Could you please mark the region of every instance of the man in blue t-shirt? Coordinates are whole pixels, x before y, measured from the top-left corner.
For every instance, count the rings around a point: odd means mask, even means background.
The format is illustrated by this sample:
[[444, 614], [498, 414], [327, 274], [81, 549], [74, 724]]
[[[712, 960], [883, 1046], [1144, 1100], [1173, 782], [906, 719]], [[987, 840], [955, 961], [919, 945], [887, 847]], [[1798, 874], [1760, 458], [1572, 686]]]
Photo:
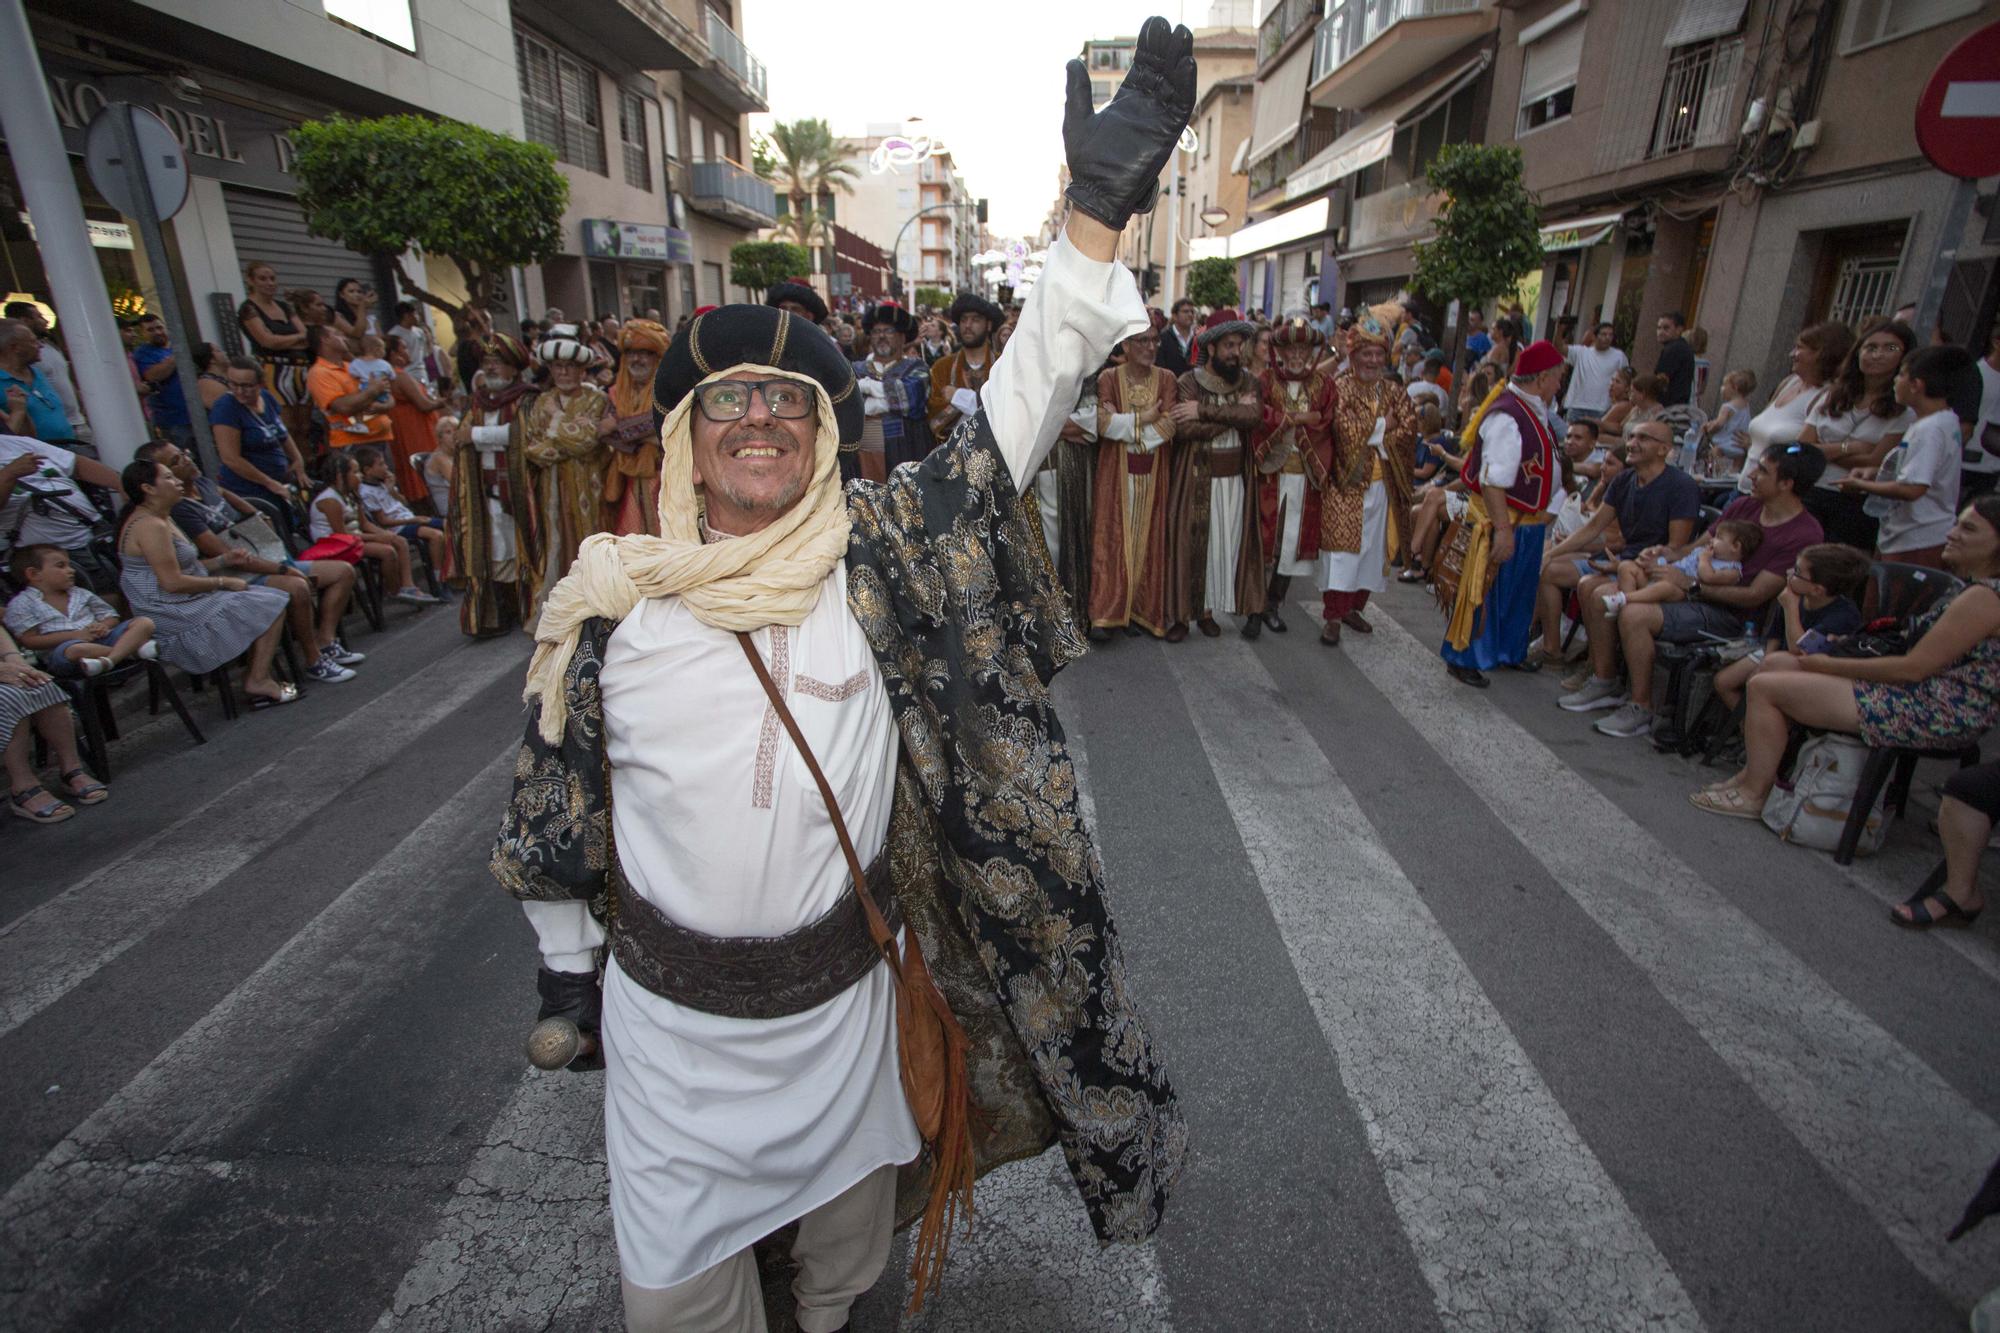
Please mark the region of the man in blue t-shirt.
[[0, 320], [0, 398], [5, 401], [6, 433], [40, 439], [47, 443], [68, 444], [74, 433], [59, 395], [37, 365], [43, 346], [33, 331], [23, 320]]
[[[1616, 558], [1633, 558], [1642, 550], [1654, 546], [1683, 547], [1693, 539], [1701, 509], [1700, 489], [1694, 479], [1666, 462], [1675, 446], [1670, 426], [1663, 422], [1646, 422], [1629, 428], [1626, 435], [1626, 468], [1612, 482], [1601, 505], [1579, 529], [1546, 551], [1538, 595], [1545, 657], [1559, 652], [1562, 609], [1570, 591], [1577, 591], [1595, 660], [1600, 651], [1610, 654], [1617, 637], [1608, 627], [1600, 593], [1616, 590]], [[1606, 553], [1606, 542], [1615, 522], [1618, 536], [1615, 559]]]
[[132, 359], [141, 376], [154, 389], [151, 401], [154, 422], [170, 438], [191, 454], [194, 450], [194, 436], [188, 410], [177, 374], [175, 356], [164, 321], [159, 315], [147, 315], [140, 323], [140, 344], [132, 351]]
[[1478, 365], [1492, 349], [1491, 336], [1486, 332], [1483, 312], [1475, 308], [1467, 311], [1465, 316], [1467, 333], [1464, 345], [1466, 354], [1465, 366], [1468, 370]]

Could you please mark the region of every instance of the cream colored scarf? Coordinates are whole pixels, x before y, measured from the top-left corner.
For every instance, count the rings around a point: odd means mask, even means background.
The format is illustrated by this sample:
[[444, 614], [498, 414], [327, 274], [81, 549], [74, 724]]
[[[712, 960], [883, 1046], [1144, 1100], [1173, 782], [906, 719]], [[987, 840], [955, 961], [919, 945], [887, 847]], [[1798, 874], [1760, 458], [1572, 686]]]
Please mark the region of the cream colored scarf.
[[794, 380], [812, 386], [819, 406], [814, 471], [802, 499], [775, 522], [753, 535], [704, 543], [693, 482], [690, 414], [697, 400], [693, 392], [666, 417], [661, 432], [660, 536], [598, 534], [585, 540], [567, 575], [550, 592], [535, 632], [537, 645], [529, 667], [524, 700], [541, 705], [540, 734], [550, 744], [558, 743], [567, 716], [563, 680], [586, 621], [596, 616], [619, 622], [643, 599], [678, 596], [700, 622], [730, 632], [801, 623], [816, 605], [826, 577], [847, 552], [850, 524], [837, 467], [838, 438], [831, 403], [823, 387], [808, 377], [768, 366], [740, 365], [710, 374], [702, 383], [746, 373]]

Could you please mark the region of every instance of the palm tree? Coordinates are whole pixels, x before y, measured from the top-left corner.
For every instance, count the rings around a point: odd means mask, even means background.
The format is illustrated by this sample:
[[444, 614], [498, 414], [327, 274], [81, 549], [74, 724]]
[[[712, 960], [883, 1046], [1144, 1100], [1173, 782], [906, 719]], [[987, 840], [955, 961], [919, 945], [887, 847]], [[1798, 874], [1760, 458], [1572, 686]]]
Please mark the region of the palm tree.
[[[768, 138], [772, 152], [773, 181], [787, 198], [789, 209], [784, 228], [810, 250], [824, 244], [830, 251], [832, 240], [831, 200], [835, 191], [851, 193], [858, 171], [846, 160], [826, 120], [804, 117], [791, 123], [775, 123]], [[823, 213], [816, 205], [825, 198], [829, 210]]]

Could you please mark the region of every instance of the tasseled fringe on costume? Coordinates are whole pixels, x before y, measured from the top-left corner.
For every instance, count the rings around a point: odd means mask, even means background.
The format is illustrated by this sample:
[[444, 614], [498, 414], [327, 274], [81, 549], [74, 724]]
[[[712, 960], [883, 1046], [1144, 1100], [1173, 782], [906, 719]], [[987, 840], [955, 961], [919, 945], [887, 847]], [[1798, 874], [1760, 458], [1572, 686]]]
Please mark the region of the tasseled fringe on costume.
[[[930, 975], [912, 932], [902, 965], [903, 992], [911, 1003], [926, 1006], [937, 1016], [945, 1041], [943, 1085], [937, 1109], [913, 1106], [920, 1134], [925, 1138], [932, 1169], [930, 1193], [914, 1239], [910, 1274], [912, 1290], [908, 1313], [920, 1312], [926, 1297], [940, 1287], [953, 1231], [961, 1228], [969, 1237], [972, 1226], [974, 1184], [977, 1173], [973, 1142], [974, 1123], [978, 1112], [971, 1095], [968, 1064], [969, 1040]], [[925, 1119], [935, 1119], [935, 1126], [925, 1126]], [[913, 1025], [901, 1024], [904, 1033]]]

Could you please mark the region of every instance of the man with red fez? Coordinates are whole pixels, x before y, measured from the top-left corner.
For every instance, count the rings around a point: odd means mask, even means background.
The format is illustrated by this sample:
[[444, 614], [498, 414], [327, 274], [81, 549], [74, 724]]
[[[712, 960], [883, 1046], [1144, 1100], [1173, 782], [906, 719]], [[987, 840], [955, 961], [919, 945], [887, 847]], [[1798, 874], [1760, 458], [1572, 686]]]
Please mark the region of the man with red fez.
[[1272, 332], [1273, 362], [1260, 377], [1262, 420], [1251, 441], [1259, 476], [1259, 508], [1262, 549], [1270, 554], [1271, 570], [1261, 620], [1244, 624], [1244, 635], [1255, 639], [1263, 626], [1281, 634], [1288, 629], [1280, 613], [1293, 577], [1314, 575], [1318, 570], [1322, 497], [1333, 463], [1333, 423], [1338, 396], [1332, 364], [1321, 362], [1323, 337], [1307, 320], [1291, 319]]
[[543, 556], [524, 444], [522, 416], [537, 392], [525, 375], [530, 359], [525, 345], [509, 334], [493, 332], [480, 341], [481, 358], [471, 398], [456, 435], [453, 475], [456, 480], [448, 526], [453, 540], [456, 565], [469, 582], [460, 607], [461, 628], [466, 634], [485, 637], [530, 624], [537, 599]]
[[600, 424], [600, 434], [609, 450], [604, 481], [605, 529], [619, 536], [634, 533], [658, 535], [658, 494], [660, 469], [659, 416], [652, 398], [654, 374], [671, 338], [664, 326], [652, 320], [634, 319], [623, 324], [619, 337], [620, 358], [617, 376], [610, 390], [610, 408]]
[[1245, 632], [1254, 637], [1264, 608], [1265, 585], [1255, 466], [1249, 443], [1262, 418], [1260, 383], [1242, 369], [1242, 348], [1256, 328], [1226, 307], [1212, 314], [1198, 338], [1199, 364], [1178, 376], [1176, 401], [1170, 410], [1177, 442], [1170, 469], [1169, 518], [1168, 641], [1184, 640], [1190, 620], [1209, 638], [1220, 634], [1216, 613], [1245, 616]]
[[1156, 365], [1158, 335], [1149, 325], [1142, 331], [1124, 339], [1125, 362], [1100, 374], [1098, 390], [1098, 464], [1095, 478], [1090, 593], [1090, 637], [1102, 641], [1114, 627], [1161, 636], [1167, 629], [1166, 590], [1168, 570], [1168, 447], [1177, 431], [1171, 411], [1179, 395], [1175, 377]]
[[[1111, 344], [1146, 326], [1138, 289], [1115, 255], [1124, 224], [1147, 209], [1196, 99], [1193, 34], [1153, 17], [1140, 32], [1128, 77], [1100, 111], [1083, 61], [1069, 63], [1064, 135], [1073, 209], [1026, 304], [1013, 344], [946, 441], [884, 482], [839, 480], [837, 446], [860, 438], [865, 414], [853, 364], [820, 328], [784, 309], [730, 304], [693, 320], [670, 344], [654, 381], [661, 422], [660, 535], [592, 536], [545, 603], [528, 678], [529, 720], [490, 869], [522, 906], [538, 941], [540, 1018], [567, 1039], [543, 1058], [601, 1057], [609, 1195], [628, 1333], [760, 1333], [767, 1325], [753, 1244], [795, 1222], [795, 1319], [801, 1333], [837, 1333], [887, 1263], [894, 1224], [915, 1220], [913, 1286], [931, 1293], [950, 1239], [961, 1239], [977, 1173], [1057, 1146], [1100, 1242], [1142, 1242], [1153, 1234], [1188, 1153], [1188, 1132], [1124, 965], [1062, 726], [1049, 694], [1055, 672], [1085, 650], [1019, 498]], [[1104, 1322], [1143, 1326], [1144, 1312], [1114, 1301]], [[976, 1325], [977, 1308], [960, 1303], [938, 1326]]]
[[943, 356], [930, 366], [931, 382], [928, 410], [933, 438], [943, 439], [960, 419], [976, 409], [978, 392], [987, 380], [998, 353], [991, 340], [1005, 316], [996, 304], [972, 293], [961, 293], [946, 312], [958, 335], [959, 349]]
[[870, 351], [866, 358], [852, 364], [864, 405], [864, 430], [855, 452], [842, 451], [843, 477], [851, 465], [855, 474], [879, 482], [902, 463], [921, 461], [933, 446], [927, 419], [931, 385], [930, 368], [921, 356], [907, 350], [918, 332], [914, 315], [895, 302], [883, 302], [867, 314], [864, 327]]
[[1346, 371], [1336, 381], [1338, 400], [1334, 415], [1334, 456], [1330, 484], [1322, 496], [1319, 571], [1325, 618], [1320, 641], [1337, 647], [1343, 626], [1362, 634], [1373, 630], [1361, 613], [1371, 593], [1385, 587], [1387, 562], [1406, 540], [1418, 426], [1414, 406], [1402, 386], [1386, 375], [1398, 308], [1392, 305], [1360, 313], [1353, 329]]
[[1458, 581], [1441, 654], [1453, 679], [1476, 688], [1487, 687], [1486, 671], [1498, 666], [1518, 666], [1526, 660], [1548, 523], [1558, 498], [1557, 441], [1549, 425], [1548, 410], [1561, 384], [1565, 360], [1550, 341], [1530, 343], [1518, 356], [1511, 381], [1490, 396], [1465, 429], [1467, 452], [1462, 475], [1476, 486], [1447, 562], [1457, 564]]

